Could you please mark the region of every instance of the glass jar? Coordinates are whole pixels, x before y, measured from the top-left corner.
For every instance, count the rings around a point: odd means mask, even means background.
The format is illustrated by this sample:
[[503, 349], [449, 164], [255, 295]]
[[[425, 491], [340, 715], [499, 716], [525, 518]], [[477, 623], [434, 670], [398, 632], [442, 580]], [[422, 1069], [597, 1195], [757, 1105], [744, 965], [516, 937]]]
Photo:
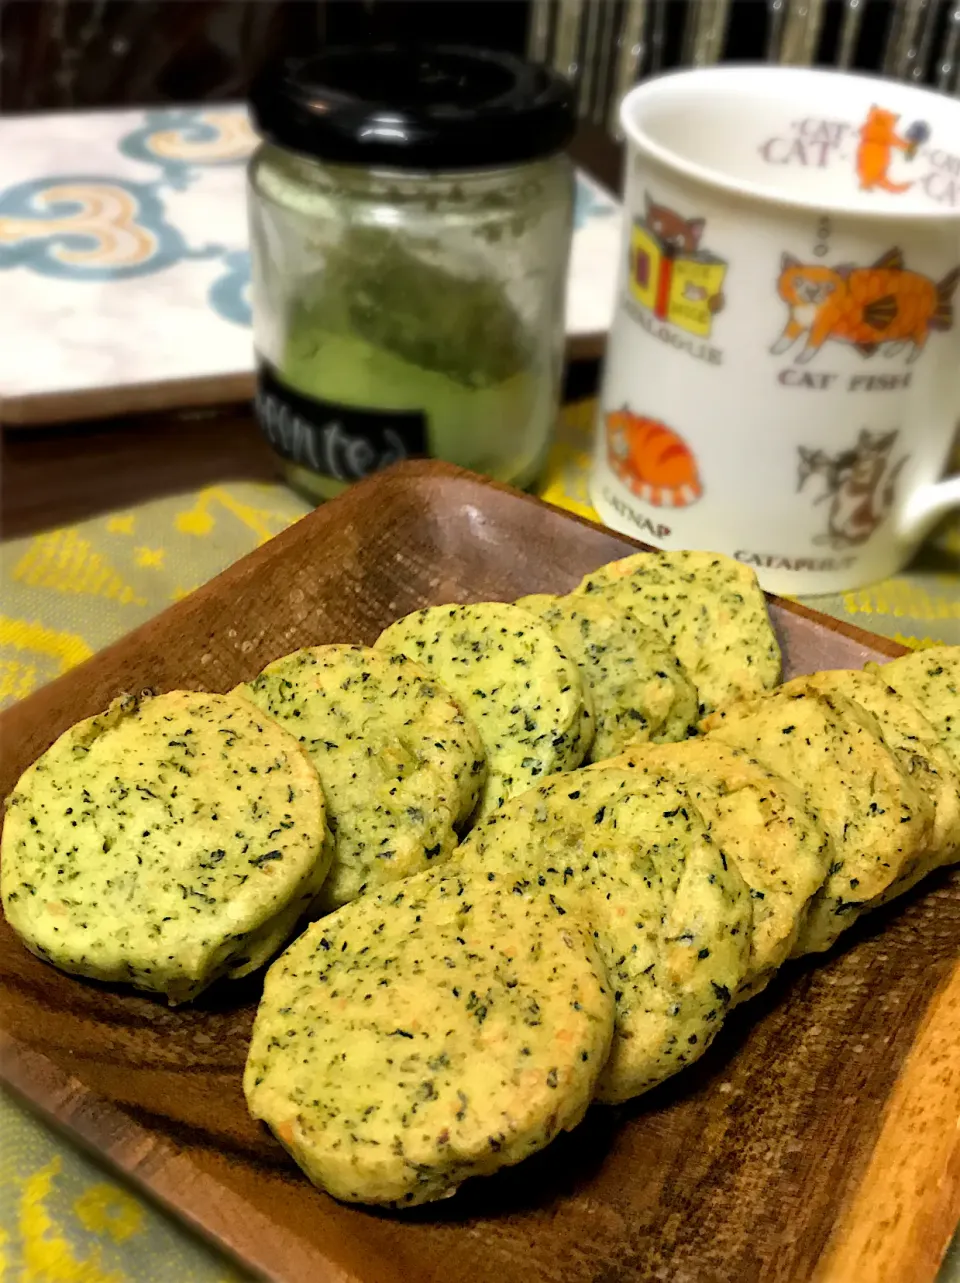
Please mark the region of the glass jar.
[[452, 49], [410, 51], [392, 49], [331, 51], [257, 87], [253, 99], [254, 118], [265, 140], [249, 165], [254, 336], [258, 362], [257, 416], [291, 483], [316, 501], [333, 495], [349, 483], [404, 457], [432, 455], [523, 487], [533, 482], [541, 465], [556, 417], [564, 346], [564, 300], [574, 192], [573, 168], [562, 150], [575, 126], [569, 86], [555, 74], [504, 55]]

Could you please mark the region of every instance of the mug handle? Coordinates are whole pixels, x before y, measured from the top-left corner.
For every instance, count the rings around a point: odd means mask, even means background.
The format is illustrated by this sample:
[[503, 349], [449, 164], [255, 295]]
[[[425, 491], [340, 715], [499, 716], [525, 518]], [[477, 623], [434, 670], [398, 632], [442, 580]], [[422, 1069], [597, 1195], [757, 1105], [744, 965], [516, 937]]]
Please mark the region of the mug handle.
[[941, 517], [954, 508], [960, 507], [960, 475], [954, 475], [942, 481], [920, 487], [908, 500], [901, 518], [899, 534], [907, 541], [918, 543]]

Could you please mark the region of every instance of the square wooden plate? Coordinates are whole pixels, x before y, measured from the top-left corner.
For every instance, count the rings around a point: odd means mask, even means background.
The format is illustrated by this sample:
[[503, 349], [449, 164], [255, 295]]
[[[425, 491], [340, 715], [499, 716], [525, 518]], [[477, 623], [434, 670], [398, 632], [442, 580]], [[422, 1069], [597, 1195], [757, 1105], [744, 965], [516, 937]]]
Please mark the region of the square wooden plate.
[[[271, 1279], [376, 1283], [616, 1283], [632, 1279], [694, 1282], [932, 1280], [960, 1212], [960, 1150], [957, 1146], [960, 882], [946, 876], [864, 923], [827, 957], [789, 966], [764, 995], [735, 1013], [712, 1049], [696, 1067], [626, 1108], [594, 1108], [583, 1125], [525, 1164], [468, 1188], [446, 1203], [395, 1216], [339, 1204], [312, 1188], [245, 1108], [240, 1080], [260, 979], [221, 986], [193, 1006], [172, 1011], [152, 999], [66, 977], [29, 955], [0, 920], [0, 1064], [3, 1080], [247, 1264]], [[314, 513], [145, 626], [7, 712], [0, 721], [0, 789], [5, 796], [24, 767], [72, 722], [93, 713], [122, 691], [186, 687], [226, 690], [281, 654], [312, 642], [372, 641], [387, 622], [425, 604], [570, 590], [585, 572], [636, 548], [630, 541], [447, 465], [416, 462], [379, 475]], [[901, 653], [901, 647], [776, 599], [770, 603], [789, 675]]]

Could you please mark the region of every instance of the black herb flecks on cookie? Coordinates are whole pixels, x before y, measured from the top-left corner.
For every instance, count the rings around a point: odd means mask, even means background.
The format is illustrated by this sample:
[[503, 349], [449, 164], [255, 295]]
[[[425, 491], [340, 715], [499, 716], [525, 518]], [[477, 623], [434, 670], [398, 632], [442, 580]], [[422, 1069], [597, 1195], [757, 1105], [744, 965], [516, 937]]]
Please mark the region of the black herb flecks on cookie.
[[821, 890], [814, 899], [794, 951], [794, 955], [825, 950], [864, 912], [899, 893], [929, 857], [935, 811], [929, 797], [912, 776], [906, 774], [886, 745], [877, 719], [838, 692], [819, 691], [800, 677], [765, 696], [736, 703], [706, 718], [702, 727], [713, 739], [742, 749], [801, 789], [806, 803], [833, 842], [834, 859]]
[[403, 656], [361, 646], [329, 645], [299, 650], [272, 663], [241, 691], [299, 739], [318, 771], [326, 799], [328, 823], [334, 838], [333, 866], [318, 900], [318, 909], [329, 910], [388, 883], [445, 863], [457, 843], [457, 830], [474, 810], [485, 775], [484, 752], [478, 733], [449, 693], [424, 668]]
[[220, 975], [246, 975], [280, 948], [323, 883], [331, 854], [318, 775], [295, 739], [241, 696], [179, 692], [123, 701], [69, 729], [25, 772], [8, 799], [0, 863], [0, 888], [7, 920], [30, 950], [67, 972], [165, 994], [172, 1004], [191, 999]]
[[598, 1083], [597, 1096], [606, 1102], [624, 1101], [652, 1088], [699, 1058], [722, 1026], [726, 1011], [749, 966], [751, 903], [743, 880], [720, 846], [711, 837], [685, 792], [664, 780], [644, 779], [637, 771], [604, 763], [557, 777], [511, 801], [473, 830], [456, 854], [462, 871], [505, 878], [518, 889], [543, 888], [562, 907], [590, 924], [614, 988], [617, 1021], [611, 1055]]
[[467, 1179], [520, 1161], [581, 1120], [610, 1047], [614, 1002], [597, 949], [584, 927], [537, 889], [521, 894], [498, 877], [452, 875], [424, 874], [358, 900], [311, 926], [270, 969], [254, 1027], [243, 1083], [252, 1116], [265, 1121], [314, 1183], [344, 1201], [409, 1206], [448, 1196]]
[[931, 724], [956, 765], [960, 769], [960, 646], [937, 646], [925, 648], [882, 665], [868, 665], [869, 669], [880, 674], [885, 682], [919, 709]]
[[667, 779], [684, 790], [727, 859], [733, 860], [751, 895], [752, 926], [749, 968], [733, 1000], [739, 1002], [761, 990], [792, 952], [814, 900], [834, 859], [832, 843], [797, 788], [740, 750], [702, 736], [668, 745], [641, 744], [628, 749], [614, 764], [627, 766], [652, 779]]
[[578, 767], [589, 748], [593, 733], [592, 712], [576, 664], [561, 651], [546, 626], [516, 605], [489, 603], [429, 607], [397, 621], [382, 633], [376, 645], [390, 653], [403, 653], [423, 666], [450, 690], [478, 730], [486, 753], [487, 775], [478, 814], [488, 814], [507, 800], [553, 773]]
[[560, 647], [577, 664], [594, 709], [595, 733], [588, 760], [597, 762], [614, 756], [630, 743], [642, 741], [671, 742], [684, 739], [695, 728], [698, 717], [698, 695], [681, 664], [660, 635], [643, 625], [628, 602], [612, 603], [600, 595], [533, 595], [519, 599], [516, 604], [542, 620]]
[[806, 680], [815, 689], [842, 694], [877, 719], [885, 743], [907, 776], [913, 778], [930, 800], [934, 811], [928, 858], [917, 867], [915, 882], [936, 868], [953, 863], [960, 854], [960, 764], [955, 764], [932, 725], [919, 709], [884, 682], [882, 668], [872, 672], [856, 670], [831, 670], [818, 673]]
[[771, 689], [780, 678], [780, 650], [755, 573], [742, 563], [719, 554], [695, 551], [640, 553], [606, 565], [586, 576], [576, 591], [580, 594], [601, 594], [616, 603], [628, 603], [644, 624], [658, 632], [680, 661], [698, 691], [701, 711], [706, 714], [731, 700]]

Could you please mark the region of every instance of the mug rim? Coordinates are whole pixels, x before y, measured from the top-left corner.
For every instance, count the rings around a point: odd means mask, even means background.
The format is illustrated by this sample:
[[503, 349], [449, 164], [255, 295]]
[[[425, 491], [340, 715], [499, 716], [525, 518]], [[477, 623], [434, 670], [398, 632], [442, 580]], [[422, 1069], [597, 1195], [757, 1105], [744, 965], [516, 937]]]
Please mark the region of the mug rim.
[[655, 140], [636, 118], [636, 104], [658, 99], [664, 100], [693, 83], [725, 82], [723, 92], [731, 98], [730, 88], [743, 87], [745, 78], [759, 81], [776, 78], [781, 84], [784, 77], [794, 80], [811, 79], [826, 81], [837, 78], [872, 88], [880, 86], [888, 93], [892, 90], [900, 97], [907, 96], [934, 101], [940, 107], [960, 113], [960, 102], [927, 87], [912, 85], [886, 77], [862, 75], [834, 68], [806, 67], [784, 67], [774, 64], [746, 62], [668, 71], [649, 78], [634, 86], [622, 100], [619, 111], [620, 124], [628, 144], [667, 168], [705, 186], [764, 204], [786, 209], [810, 211], [874, 222], [950, 223], [960, 220], [960, 206], [945, 210], [921, 207], [907, 208], [867, 208], [836, 200], [815, 199], [799, 193], [787, 194], [772, 186], [751, 180], [734, 178], [717, 168], [689, 160]]

